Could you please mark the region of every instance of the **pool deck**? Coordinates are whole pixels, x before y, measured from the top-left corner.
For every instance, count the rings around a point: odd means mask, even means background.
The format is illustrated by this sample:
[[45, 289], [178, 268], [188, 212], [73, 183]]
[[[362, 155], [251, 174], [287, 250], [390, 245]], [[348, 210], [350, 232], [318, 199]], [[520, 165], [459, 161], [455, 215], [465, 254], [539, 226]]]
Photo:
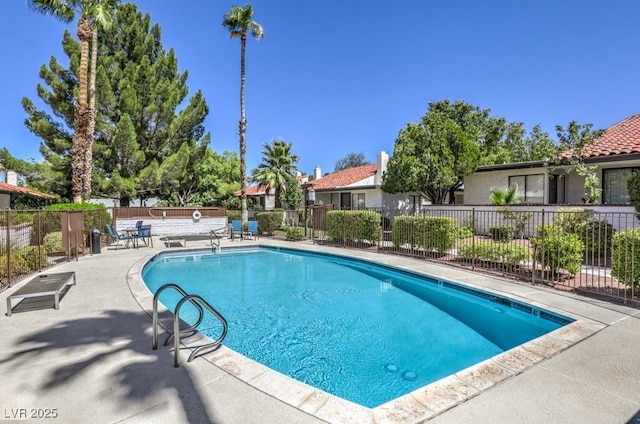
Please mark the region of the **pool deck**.
[[[174, 247], [167, 250], [158, 238], [154, 248], [120, 249], [102, 248], [102, 252], [56, 266], [46, 272], [76, 272], [77, 283], [66, 292], [57, 311], [52, 307], [0, 317], [1, 348], [0, 353], [0, 423], [32, 417], [32, 421], [54, 421], [68, 423], [143, 423], [148, 422], [245, 424], [294, 423], [484, 423], [640, 423], [640, 314], [638, 310], [523, 283], [500, 279], [403, 257], [315, 246], [308, 242], [292, 243], [261, 239], [257, 241], [223, 241], [223, 246], [273, 245], [332, 252], [403, 267], [490, 290], [576, 318], [572, 328], [528, 344], [394, 401], [372, 410], [327, 395], [263, 368], [224, 347], [187, 363], [188, 348], [181, 349], [182, 366], [174, 368], [172, 347], [151, 348], [150, 294], [138, 285], [141, 264], [161, 250], [184, 251], [208, 245], [208, 239], [189, 241], [189, 249]], [[5, 306], [7, 297], [26, 283], [27, 279], [0, 293], [0, 304]], [[166, 311], [162, 313], [161, 324], [168, 324]], [[161, 329], [161, 345], [167, 333]]]

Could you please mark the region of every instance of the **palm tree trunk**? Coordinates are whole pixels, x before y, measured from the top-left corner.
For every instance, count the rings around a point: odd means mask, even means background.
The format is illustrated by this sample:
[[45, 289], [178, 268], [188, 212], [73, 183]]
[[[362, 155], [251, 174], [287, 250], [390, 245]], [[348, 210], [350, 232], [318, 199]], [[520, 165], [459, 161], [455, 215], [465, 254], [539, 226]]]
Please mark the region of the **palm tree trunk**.
[[82, 202], [83, 182], [85, 171], [84, 167], [85, 163], [85, 142], [88, 124], [87, 87], [88, 60], [89, 48], [89, 42], [91, 35], [91, 24], [86, 16], [82, 16], [78, 23], [77, 34], [81, 42], [81, 51], [79, 75], [79, 95], [77, 103], [75, 106], [75, 116], [73, 145], [71, 150], [72, 156], [72, 195], [74, 203]]
[[241, 193], [241, 216], [242, 222], [248, 221], [247, 199], [246, 192], [247, 183], [246, 168], [246, 128], [247, 126], [245, 114], [245, 59], [246, 37], [246, 32], [243, 32], [241, 36], [241, 79], [240, 96], [241, 118], [239, 125], [239, 139], [240, 161]]
[[96, 117], [95, 99], [98, 45], [98, 35], [97, 26], [93, 25], [92, 31], [91, 54], [91, 65], [89, 77], [89, 89], [88, 121], [84, 143], [84, 169], [82, 195], [82, 200], [87, 202], [91, 199], [92, 163], [92, 156], [93, 140], [95, 131]]

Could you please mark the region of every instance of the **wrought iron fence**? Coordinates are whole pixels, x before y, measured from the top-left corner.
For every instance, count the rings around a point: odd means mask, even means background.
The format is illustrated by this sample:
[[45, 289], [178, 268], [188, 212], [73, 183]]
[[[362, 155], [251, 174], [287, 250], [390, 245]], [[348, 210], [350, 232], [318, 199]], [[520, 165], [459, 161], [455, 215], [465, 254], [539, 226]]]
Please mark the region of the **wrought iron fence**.
[[365, 249], [382, 253], [410, 256], [493, 274], [551, 286], [555, 288], [640, 306], [640, 227], [634, 212], [602, 212], [581, 208], [561, 208], [552, 210], [505, 207], [491, 208], [471, 208], [457, 207], [415, 211], [383, 209], [368, 209], [364, 211], [337, 210], [321, 207], [314, 207], [313, 237], [317, 242], [354, 249]]
[[[0, 212], [0, 291], [10, 287], [23, 278], [41, 271], [59, 262], [75, 259], [82, 255], [89, 254], [93, 251], [93, 243], [92, 230], [103, 228], [105, 224], [111, 221], [109, 214], [103, 209], [80, 211], [36, 210], [6, 210]], [[101, 244], [106, 241], [106, 236], [101, 234]]]

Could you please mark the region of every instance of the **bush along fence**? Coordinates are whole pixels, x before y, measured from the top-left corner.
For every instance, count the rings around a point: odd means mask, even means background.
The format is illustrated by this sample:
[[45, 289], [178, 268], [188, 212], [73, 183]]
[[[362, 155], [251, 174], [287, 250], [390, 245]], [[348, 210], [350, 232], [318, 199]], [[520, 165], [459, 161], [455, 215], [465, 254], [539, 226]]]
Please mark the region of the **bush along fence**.
[[[10, 210], [0, 211], [0, 292], [24, 278], [41, 271], [59, 262], [78, 258], [79, 255], [90, 254], [93, 250], [91, 233], [92, 229], [104, 228], [104, 225], [111, 222], [111, 216], [104, 207], [88, 209], [55, 209], [56, 204], [52, 209], [38, 210]], [[102, 235], [101, 244], [106, 241]]]
[[323, 214], [317, 205], [314, 209], [313, 237], [317, 242], [348, 248], [372, 250], [381, 253], [404, 255], [426, 259], [469, 269], [551, 286], [560, 289], [621, 302], [634, 306], [640, 306], [640, 224], [633, 212], [601, 212], [575, 207], [560, 208], [550, 211], [520, 209], [516, 211], [497, 208], [493, 210], [455, 207], [416, 212], [384, 209], [352, 210], [332, 210], [328, 208]]

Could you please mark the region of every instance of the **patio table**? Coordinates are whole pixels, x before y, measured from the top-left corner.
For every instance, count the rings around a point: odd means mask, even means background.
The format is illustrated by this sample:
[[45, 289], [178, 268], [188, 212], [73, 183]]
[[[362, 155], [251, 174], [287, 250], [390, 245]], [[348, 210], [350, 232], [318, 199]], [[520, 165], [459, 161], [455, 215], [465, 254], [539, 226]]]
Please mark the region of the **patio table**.
[[40, 275], [33, 278], [14, 293], [7, 298], [7, 316], [11, 316], [12, 312], [11, 301], [14, 299], [22, 299], [49, 296], [54, 296], [54, 309], [59, 309], [59, 304], [60, 296], [63, 292], [65, 287], [76, 284], [76, 277], [75, 272], [66, 272], [64, 273], [53, 273]]

